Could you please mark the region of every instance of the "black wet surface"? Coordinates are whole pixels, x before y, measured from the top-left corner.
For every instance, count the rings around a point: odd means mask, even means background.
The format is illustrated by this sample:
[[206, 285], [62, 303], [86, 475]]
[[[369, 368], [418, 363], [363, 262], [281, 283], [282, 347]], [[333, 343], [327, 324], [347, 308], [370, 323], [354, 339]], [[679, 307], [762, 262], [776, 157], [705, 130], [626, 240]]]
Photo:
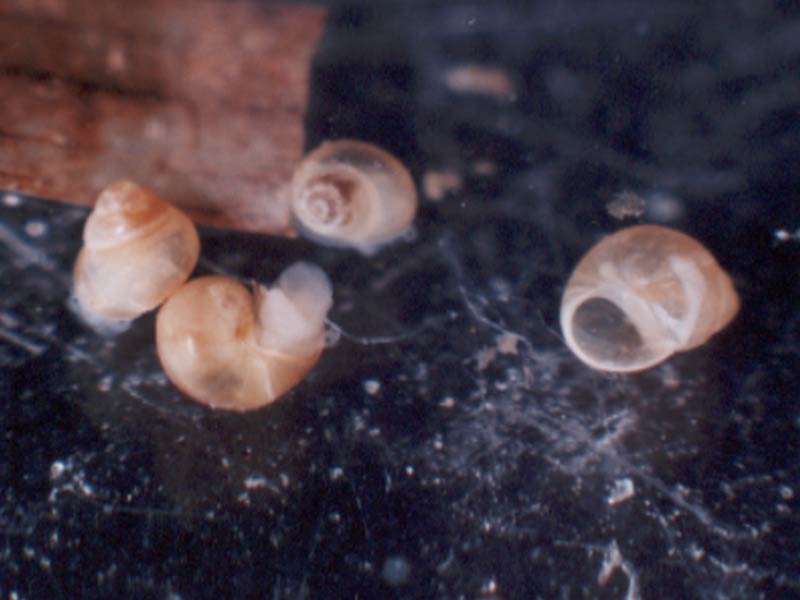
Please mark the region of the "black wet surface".
[[[316, 59], [307, 134], [310, 146], [327, 137], [356, 137], [379, 143], [407, 162], [421, 187], [426, 171], [450, 171], [461, 177], [461, 189], [436, 200], [424, 195], [414, 234], [371, 257], [305, 242], [203, 229], [200, 273], [221, 272], [269, 283], [294, 260], [311, 260], [325, 269], [335, 286], [331, 331], [341, 331], [305, 382], [275, 405], [247, 415], [213, 413], [181, 396], [166, 380], [155, 356], [152, 314], [115, 336], [102, 336], [79, 320], [68, 301], [71, 269], [86, 211], [12, 195], [0, 196], [0, 431], [0, 598], [116, 598], [629, 598], [800, 598], [800, 94], [800, 12], [792, 2], [642, 3], [527, 3], [501, 2], [376, 3], [335, 7]], [[570, 354], [558, 336], [557, 311], [563, 286], [575, 262], [602, 236], [638, 221], [662, 223], [699, 238], [731, 274], [743, 303], [733, 324], [702, 347], [636, 376], [610, 376], [591, 371]], [[448, 70], [469, 63], [500, 69], [513, 84], [513, 96], [456, 92], [446, 84]], [[643, 199], [643, 215], [619, 221], [605, 207], [625, 191]]]

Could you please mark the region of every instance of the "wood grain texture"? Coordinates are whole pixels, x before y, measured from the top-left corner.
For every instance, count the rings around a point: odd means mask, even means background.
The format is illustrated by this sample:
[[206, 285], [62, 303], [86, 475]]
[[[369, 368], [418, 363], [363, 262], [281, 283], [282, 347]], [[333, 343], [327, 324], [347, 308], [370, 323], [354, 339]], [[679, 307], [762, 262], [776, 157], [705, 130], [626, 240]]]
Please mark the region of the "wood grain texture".
[[321, 7], [240, 0], [2, 0], [0, 10], [0, 188], [90, 206], [101, 188], [117, 178], [130, 178], [187, 210], [198, 222], [251, 231], [290, 233], [287, 187], [293, 169], [303, 152], [303, 120], [307, 104], [310, 61], [326, 17]]

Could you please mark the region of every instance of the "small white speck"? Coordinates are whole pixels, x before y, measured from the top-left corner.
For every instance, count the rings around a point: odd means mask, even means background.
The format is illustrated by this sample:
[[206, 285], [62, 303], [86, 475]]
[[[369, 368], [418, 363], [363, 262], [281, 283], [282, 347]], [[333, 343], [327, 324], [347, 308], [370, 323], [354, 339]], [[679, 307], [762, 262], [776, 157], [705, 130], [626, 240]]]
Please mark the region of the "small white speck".
[[444, 408], [449, 409], [453, 408], [455, 404], [455, 399], [449, 396], [443, 399], [439, 404], [440, 406]]
[[497, 591], [497, 584], [496, 579], [492, 578], [486, 582], [482, 585], [481, 590], [482, 594], [495, 594]]
[[781, 243], [790, 241], [800, 241], [800, 227], [793, 232], [783, 229], [775, 230], [773, 233], [776, 242]]
[[41, 221], [29, 221], [24, 228], [26, 234], [30, 237], [35, 238], [40, 237], [46, 233], [47, 229], [47, 225]]
[[787, 501], [793, 499], [794, 495], [793, 489], [786, 485], [781, 485], [779, 492], [782, 498]]
[[695, 561], [700, 561], [705, 555], [704, 549], [700, 547], [693, 543], [689, 546], [688, 550], [690, 554]]
[[633, 481], [629, 478], [623, 478], [621, 479], [615, 480], [612, 488], [606, 500], [608, 505], [613, 506], [622, 502], [634, 496], [635, 490]]
[[15, 207], [20, 205], [22, 201], [20, 196], [14, 194], [8, 193], [3, 195], [3, 202], [5, 206], [11, 207]]
[[381, 387], [381, 383], [377, 380], [373, 379], [368, 380], [364, 381], [363, 386], [366, 393], [372, 396], [379, 392]]
[[329, 478], [333, 481], [338, 481], [343, 477], [344, 473], [342, 468], [337, 466], [338, 467], [333, 467], [329, 469]]
[[340, 513], [336, 512], [333, 512], [328, 515], [328, 520], [332, 523], [337, 524], [341, 522], [342, 518]]
[[113, 375], [104, 375], [98, 382], [97, 387], [98, 391], [103, 392], [108, 392], [112, 389], [113, 381], [114, 380]]
[[50, 471], [50, 479], [54, 481], [60, 478], [64, 474], [66, 467], [64, 463], [60, 461], [56, 461], [51, 464]]
[[268, 484], [267, 479], [263, 476], [254, 476], [252, 475], [245, 478], [244, 485], [245, 489], [250, 490], [257, 489], [266, 488]]
[[94, 493], [93, 487], [88, 483], [81, 479], [77, 481], [78, 487], [82, 494], [88, 497], [93, 497]]
[[415, 472], [414, 467], [410, 465], [407, 465], [405, 468], [405, 472], [407, 476], [413, 476]]

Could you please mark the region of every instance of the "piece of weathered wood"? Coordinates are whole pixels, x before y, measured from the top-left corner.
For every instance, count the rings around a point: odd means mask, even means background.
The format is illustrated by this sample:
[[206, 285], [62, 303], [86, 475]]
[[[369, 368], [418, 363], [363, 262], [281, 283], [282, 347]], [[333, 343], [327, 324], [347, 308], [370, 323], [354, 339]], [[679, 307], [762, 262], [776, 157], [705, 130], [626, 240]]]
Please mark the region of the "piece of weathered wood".
[[303, 119], [307, 103], [310, 60], [324, 24], [325, 12], [321, 7], [242, 0], [3, 0], [0, 4], [0, 188], [90, 206], [101, 188], [117, 178], [130, 178], [186, 209], [198, 222], [253, 231], [288, 233], [290, 225], [286, 188], [293, 169], [303, 152]]

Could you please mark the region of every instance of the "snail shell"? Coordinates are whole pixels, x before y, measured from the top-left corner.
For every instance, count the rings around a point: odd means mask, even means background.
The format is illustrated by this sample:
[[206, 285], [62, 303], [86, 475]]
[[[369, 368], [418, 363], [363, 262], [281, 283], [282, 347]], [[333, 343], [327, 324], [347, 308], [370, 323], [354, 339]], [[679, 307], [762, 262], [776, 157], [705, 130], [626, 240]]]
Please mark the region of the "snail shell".
[[185, 393], [197, 401], [216, 409], [247, 411], [269, 404], [297, 384], [316, 363], [325, 345], [325, 317], [332, 304], [332, 292], [330, 282], [322, 270], [312, 264], [300, 262], [288, 267], [270, 290], [256, 285], [253, 295], [238, 281], [222, 276], [207, 276], [190, 281], [169, 298], [159, 311], [156, 322], [156, 340], [159, 359], [170, 380]]
[[89, 313], [113, 319], [132, 319], [156, 307], [184, 282], [195, 267], [199, 254], [199, 241], [196, 229], [191, 220], [180, 211], [134, 183], [123, 180], [111, 184], [102, 191], [84, 227], [83, 236], [84, 245], [77, 258], [73, 273], [75, 293], [80, 303]]
[[292, 209], [299, 231], [322, 244], [353, 247], [368, 255], [375, 253], [379, 247], [401, 236], [410, 226], [416, 214], [418, 199], [414, 183], [408, 171], [400, 161], [385, 150], [368, 143], [351, 140], [339, 140], [322, 144], [304, 158], [295, 171], [291, 182]]
[[582, 258], [567, 283], [561, 303], [560, 320], [567, 345], [583, 362], [596, 369], [615, 372], [634, 372], [653, 366], [677, 352], [691, 349], [704, 343], [732, 320], [739, 308], [739, 299], [730, 279], [706, 248], [689, 236], [662, 226], [642, 225], [624, 229], [602, 240]]

